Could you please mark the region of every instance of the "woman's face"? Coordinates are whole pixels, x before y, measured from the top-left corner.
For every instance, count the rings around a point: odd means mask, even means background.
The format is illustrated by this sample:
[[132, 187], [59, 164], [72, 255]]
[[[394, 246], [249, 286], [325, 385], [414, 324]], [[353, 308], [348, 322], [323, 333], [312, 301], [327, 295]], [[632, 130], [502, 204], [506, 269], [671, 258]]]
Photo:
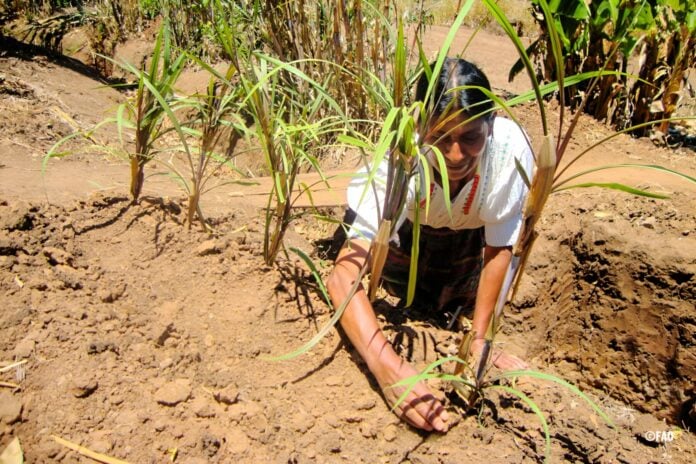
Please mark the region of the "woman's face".
[[[442, 118], [432, 123], [424, 143], [437, 147], [443, 155], [447, 168], [447, 173], [450, 181], [460, 181], [468, 178], [474, 173], [487, 144], [488, 137], [492, 131], [493, 118], [478, 118], [465, 123], [469, 117], [465, 113], [452, 118]], [[435, 167], [439, 166], [434, 151], [430, 149], [428, 156]]]

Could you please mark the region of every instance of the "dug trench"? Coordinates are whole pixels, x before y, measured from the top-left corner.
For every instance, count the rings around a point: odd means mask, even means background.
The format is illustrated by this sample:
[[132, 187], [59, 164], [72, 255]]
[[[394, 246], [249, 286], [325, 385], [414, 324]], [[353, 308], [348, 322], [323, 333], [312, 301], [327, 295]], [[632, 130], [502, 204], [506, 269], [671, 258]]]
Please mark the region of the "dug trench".
[[671, 202], [604, 194], [593, 199], [581, 196], [573, 202], [563, 202], [568, 208], [564, 210], [553, 206], [545, 218], [543, 230], [530, 263], [529, 280], [515, 306], [524, 316], [524, 326], [534, 334], [529, 353], [550, 364], [580, 386], [597, 389], [640, 411], [652, 414], [673, 424], [693, 429], [696, 424], [696, 392], [693, 380], [696, 376], [696, 261], [694, 255], [694, 217], [686, 212], [694, 202], [688, 195], [676, 194]]

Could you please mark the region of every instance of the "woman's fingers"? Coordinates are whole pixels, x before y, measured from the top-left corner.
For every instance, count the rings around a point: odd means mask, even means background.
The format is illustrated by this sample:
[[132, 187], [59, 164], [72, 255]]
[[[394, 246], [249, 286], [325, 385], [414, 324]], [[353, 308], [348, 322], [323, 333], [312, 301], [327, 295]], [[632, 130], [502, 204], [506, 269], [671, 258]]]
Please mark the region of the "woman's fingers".
[[[396, 408], [396, 413], [414, 427], [429, 431], [435, 430], [439, 432], [446, 432], [448, 429], [448, 414], [444, 407], [421, 382], [409, 394]], [[399, 397], [391, 398], [391, 402], [394, 404]]]
[[[490, 357], [494, 366], [504, 371], [515, 370], [528, 369], [529, 365], [523, 360], [513, 355], [507, 353], [501, 350], [495, 349]], [[471, 353], [475, 358], [479, 358], [483, 345], [484, 341], [479, 339], [475, 341], [471, 348]]]
[[498, 368], [502, 370], [515, 370], [526, 369], [529, 367], [528, 364], [521, 359], [513, 355], [507, 354], [501, 351], [496, 351], [493, 355], [493, 364]]

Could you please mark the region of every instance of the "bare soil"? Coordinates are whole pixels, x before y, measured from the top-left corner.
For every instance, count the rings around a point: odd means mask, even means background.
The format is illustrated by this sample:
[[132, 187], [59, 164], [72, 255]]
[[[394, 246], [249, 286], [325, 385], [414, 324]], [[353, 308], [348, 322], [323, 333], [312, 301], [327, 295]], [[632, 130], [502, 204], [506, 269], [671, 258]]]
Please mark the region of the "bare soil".
[[[42, 178], [41, 159], [51, 145], [77, 127], [87, 128], [111, 113], [123, 96], [95, 80], [76, 63], [18, 50], [0, 50], [0, 253], [0, 363], [27, 360], [23, 366], [0, 373], [0, 382], [19, 384], [18, 388], [0, 386], [0, 452], [15, 436], [20, 438], [28, 462], [93, 462], [53, 441], [55, 435], [130, 462], [412, 462], [542, 462], [545, 440], [535, 412], [512, 396], [491, 392], [482, 416], [463, 414], [447, 435], [418, 433], [392, 416], [358, 356], [334, 329], [309, 354], [279, 363], [267, 359], [293, 350], [312, 337], [331, 315], [306, 267], [295, 255], [281, 256], [276, 266], [264, 266], [261, 255], [263, 235], [262, 196], [238, 186], [220, 189], [203, 200], [215, 232], [210, 235], [187, 227], [182, 195], [173, 182], [149, 177], [142, 202], [132, 206], [126, 196], [128, 168], [122, 161], [91, 152], [52, 161]], [[613, 179], [672, 196], [670, 200], [653, 200], [593, 189], [566, 191], [551, 197], [519, 295], [506, 317], [501, 342], [510, 351], [526, 358], [536, 370], [552, 373], [576, 384], [606, 411], [617, 426], [612, 430], [569, 390], [540, 380], [522, 380], [516, 385], [537, 403], [550, 422], [552, 462], [696, 463], [696, 386], [696, 188], [682, 179], [646, 170], [625, 170], [593, 180]], [[456, 349], [462, 334], [445, 330], [431, 316], [397, 308], [387, 298], [376, 305], [385, 331], [402, 354], [420, 367]], [[577, 169], [600, 164], [632, 162], [659, 164], [694, 175], [696, 167], [693, 150], [669, 150], [621, 135], [590, 154]], [[329, 272], [333, 227], [307, 214], [291, 227], [287, 242], [311, 255], [324, 275]], [[496, 83], [505, 81], [498, 66], [509, 51], [503, 38], [487, 34], [476, 58]], [[570, 154], [612, 133], [597, 122], [583, 117]], [[541, 130], [532, 106], [518, 114], [534, 139]], [[455, 413], [460, 406], [446, 384], [432, 384]], [[322, 213], [340, 218], [344, 209], [338, 203]]]

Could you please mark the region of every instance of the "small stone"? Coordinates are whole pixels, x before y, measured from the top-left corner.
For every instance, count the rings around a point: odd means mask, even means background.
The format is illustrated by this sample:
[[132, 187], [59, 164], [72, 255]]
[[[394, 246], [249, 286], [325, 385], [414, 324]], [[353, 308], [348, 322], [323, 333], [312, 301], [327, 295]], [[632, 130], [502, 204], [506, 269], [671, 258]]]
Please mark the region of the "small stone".
[[231, 430], [227, 433], [227, 449], [230, 453], [235, 454], [242, 454], [246, 452], [249, 448], [251, 444], [249, 439], [245, 433], [240, 429], [236, 428]]
[[340, 376], [331, 376], [326, 379], [326, 385], [329, 386], [338, 386], [343, 385], [343, 378]]
[[492, 443], [494, 437], [494, 433], [489, 429], [478, 428], [473, 432], [472, 436], [481, 440], [484, 444], [488, 444]]
[[156, 432], [161, 432], [167, 429], [167, 422], [164, 418], [159, 418], [153, 423], [153, 427]]
[[201, 256], [205, 256], [215, 254], [217, 254], [221, 252], [220, 246], [215, 242], [217, 241], [210, 239], [212, 240], [207, 240], [200, 244], [196, 249], [196, 255]]
[[215, 411], [205, 398], [199, 398], [196, 398], [192, 401], [191, 408], [195, 415], [200, 418], [210, 418], [215, 417], [216, 414]]
[[92, 394], [98, 387], [98, 383], [96, 379], [91, 376], [85, 374], [83, 375], [79, 375], [73, 378], [71, 389], [72, 394], [77, 398], [85, 398]]
[[374, 438], [378, 435], [375, 429], [371, 424], [367, 423], [362, 423], [359, 428], [361, 435], [365, 438]]
[[398, 431], [398, 427], [394, 424], [388, 424], [384, 429], [383, 436], [385, 440], [385, 441], [390, 442], [394, 441], [397, 437]]
[[357, 410], [368, 410], [373, 409], [376, 405], [376, 403], [374, 399], [368, 398], [366, 398], [357, 402], [356, 402], [355, 406]]
[[631, 437], [626, 436], [622, 436], [619, 438], [619, 442], [623, 449], [628, 451], [632, 451], [638, 448], [639, 444], [636, 439]]
[[23, 205], [16, 207], [8, 214], [4, 215], [2, 222], [0, 224], [0, 228], [10, 231], [18, 230], [23, 231], [31, 230], [34, 225], [34, 215], [31, 211], [31, 208], [26, 205]]
[[317, 444], [323, 453], [339, 453], [341, 450], [341, 436], [338, 431], [330, 430], [318, 437]]
[[13, 424], [21, 419], [22, 407], [21, 400], [10, 393], [0, 391], [0, 423]]
[[39, 451], [35, 449], [39, 454], [45, 454], [49, 458], [53, 460], [52, 462], [59, 462], [55, 459], [59, 454], [59, 453], [63, 451], [63, 447], [57, 443], [53, 442], [43, 442], [38, 445]]
[[23, 339], [15, 346], [14, 353], [16, 359], [20, 359], [29, 358], [31, 354], [35, 349], [36, 341], [28, 336]]
[[174, 406], [189, 399], [192, 393], [192, 389], [190, 381], [187, 379], [177, 379], [164, 385], [155, 393], [155, 399], [157, 403], [167, 406]]
[[88, 314], [83, 307], [74, 307], [70, 308], [66, 311], [69, 316], [70, 317], [75, 320], [79, 321], [84, 320], [88, 317]]
[[245, 416], [245, 410], [244, 406], [240, 403], [236, 403], [226, 408], [227, 417], [228, 417], [230, 421], [237, 423], [241, 421]]
[[72, 266], [74, 258], [71, 254], [63, 250], [57, 248], [51, 247], [46, 247], [42, 249], [42, 254], [46, 257], [51, 265], [65, 265]]
[[108, 351], [118, 354], [119, 352], [118, 346], [114, 342], [110, 341], [94, 340], [88, 344], [87, 349], [87, 353], [91, 355], [98, 354]]
[[235, 385], [231, 384], [223, 389], [214, 393], [215, 400], [221, 403], [229, 405], [233, 404], [237, 402], [239, 397], [239, 390]]
[[151, 413], [146, 409], [140, 409], [137, 413], [137, 420], [141, 423], [145, 423], [151, 420]]
[[324, 416], [324, 421], [329, 425], [334, 428], [338, 428], [341, 426], [341, 422], [337, 415], [332, 414], [328, 414]]
[[204, 433], [201, 438], [201, 442], [202, 448], [209, 458], [212, 458], [218, 451], [221, 445], [220, 440], [214, 436], [208, 433]]
[[652, 217], [647, 218], [639, 224], [646, 228], [653, 229], [655, 228], [656, 219], [655, 218], [651, 216]]
[[315, 421], [314, 417], [309, 414], [305, 412], [298, 412], [293, 418], [293, 429], [297, 432], [301, 434], [305, 433], [315, 425]]
[[102, 302], [107, 303], [111, 303], [116, 301], [122, 297], [125, 293], [127, 287], [125, 283], [122, 282], [111, 287], [103, 288], [98, 291], [98, 296]]
[[99, 430], [101, 431], [96, 431], [91, 434], [89, 448], [93, 451], [104, 454], [109, 453], [113, 449], [114, 445], [113, 441], [110, 438], [112, 434], [112, 430]]
[[67, 265], [59, 264], [54, 267], [54, 276], [63, 284], [65, 288], [69, 288], [75, 290], [83, 289], [83, 285], [82, 281], [84, 277], [84, 273]]
[[190, 431], [182, 425], [180, 424], [175, 424], [170, 427], [170, 432], [172, 436], [176, 439], [179, 439], [185, 435], [187, 431]]
[[167, 339], [175, 332], [175, 328], [173, 323], [156, 323], [152, 330], [152, 337], [154, 340], [156, 345], [160, 346], [164, 346]]
[[161, 361], [159, 364], [160, 369], [166, 369], [172, 366], [174, 362], [172, 358], [168, 357]]
[[139, 423], [137, 411], [133, 410], [125, 410], [120, 412], [114, 416], [113, 423], [119, 426], [126, 425], [135, 425], [138, 421]]
[[253, 402], [242, 402], [242, 411], [245, 417], [249, 419], [259, 416], [263, 418], [263, 413], [262, 409], [259, 405], [252, 401]]
[[359, 423], [363, 421], [363, 417], [357, 414], [353, 411], [346, 411], [342, 412], [340, 417], [344, 422], [351, 423]]

